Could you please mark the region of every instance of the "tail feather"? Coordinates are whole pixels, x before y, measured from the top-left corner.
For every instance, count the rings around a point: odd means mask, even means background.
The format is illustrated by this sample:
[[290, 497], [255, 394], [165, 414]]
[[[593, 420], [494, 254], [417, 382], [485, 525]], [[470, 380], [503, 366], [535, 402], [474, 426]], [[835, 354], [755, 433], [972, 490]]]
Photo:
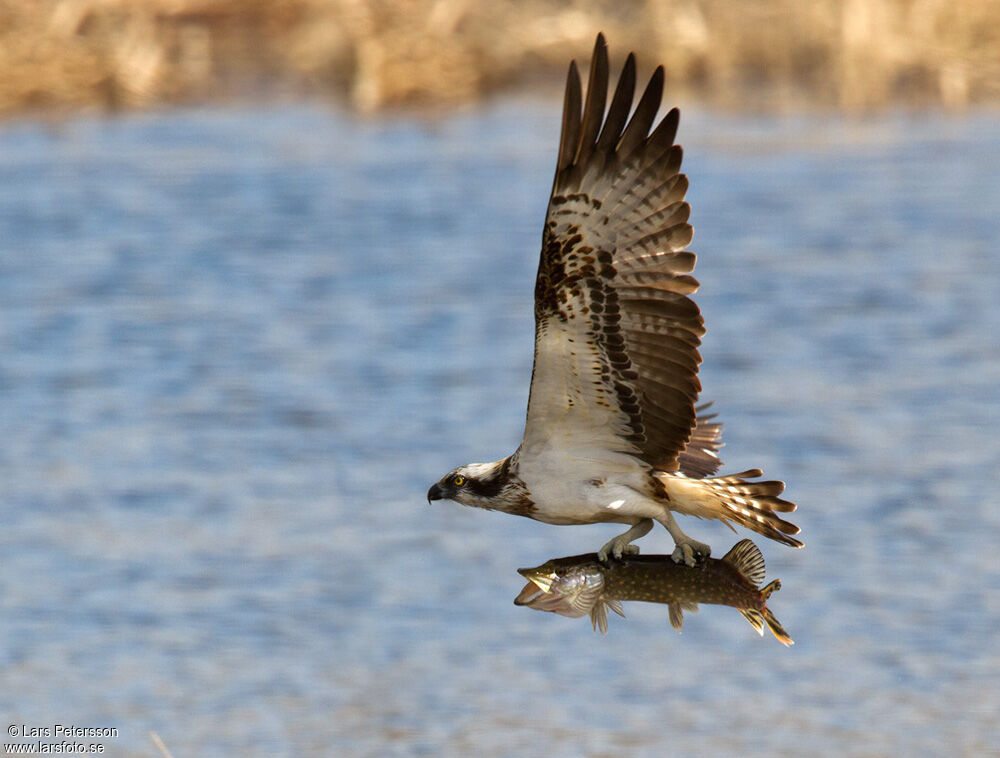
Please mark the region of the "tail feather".
[[803, 542], [790, 536], [798, 533], [801, 529], [780, 517], [775, 512], [790, 512], [796, 509], [796, 504], [778, 497], [784, 490], [784, 482], [770, 480], [754, 482], [747, 479], [763, 475], [759, 469], [752, 469], [737, 474], [700, 480], [710, 487], [720, 507], [718, 517], [725, 521], [732, 521], [777, 541], [795, 547], [802, 547]]

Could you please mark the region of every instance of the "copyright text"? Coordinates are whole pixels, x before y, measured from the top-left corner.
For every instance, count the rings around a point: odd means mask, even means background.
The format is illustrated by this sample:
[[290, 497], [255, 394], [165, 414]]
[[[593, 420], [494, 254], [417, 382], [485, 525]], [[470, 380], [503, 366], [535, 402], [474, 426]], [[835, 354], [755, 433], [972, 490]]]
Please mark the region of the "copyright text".
[[27, 741], [3, 743], [3, 755], [45, 755], [58, 754], [77, 755], [100, 754], [105, 753], [105, 746], [99, 742], [87, 742], [78, 740], [111, 739], [119, 737], [118, 727], [81, 726], [68, 724], [35, 725], [23, 724], [8, 724], [6, 735], [11, 738], [20, 738]]

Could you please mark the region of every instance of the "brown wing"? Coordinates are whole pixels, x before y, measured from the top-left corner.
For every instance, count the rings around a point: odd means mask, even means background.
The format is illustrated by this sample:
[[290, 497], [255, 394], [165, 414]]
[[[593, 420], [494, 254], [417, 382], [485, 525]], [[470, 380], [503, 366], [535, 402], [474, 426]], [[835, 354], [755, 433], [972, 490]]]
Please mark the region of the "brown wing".
[[714, 475], [721, 466], [722, 462], [718, 455], [718, 451], [724, 444], [721, 440], [723, 423], [714, 421], [717, 414], [706, 412], [712, 403], [705, 403], [696, 407], [696, 425], [685, 448], [678, 457], [678, 469], [688, 477], [702, 478]]
[[565, 434], [556, 443], [569, 447], [604, 445], [612, 450], [631, 453], [661, 470], [676, 471], [695, 424], [694, 403], [701, 389], [697, 374], [703, 323], [698, 307], [687, 296], [699, 286], [690, 275], [696, 255], [684, 251], [692, 236], [688, 205], [683, 199], [689, 182], [679, 171], [682, 152], [673, 142], [680, 114], [674, 108], [652, 129], [662, 96], [663, 69], [657, 68], [629, 119], [635, 84], [635, 58], [629, 54], [607, 113], [608, 63], [605, 39], [599, 34], [591, 66], [586, 103], [582, 104], [580, 81], [574, 61], [569, 70], [557, 168], [545, 226], [535, 294], [536, 351], [524, 444], [551, 443], [556, 427]]

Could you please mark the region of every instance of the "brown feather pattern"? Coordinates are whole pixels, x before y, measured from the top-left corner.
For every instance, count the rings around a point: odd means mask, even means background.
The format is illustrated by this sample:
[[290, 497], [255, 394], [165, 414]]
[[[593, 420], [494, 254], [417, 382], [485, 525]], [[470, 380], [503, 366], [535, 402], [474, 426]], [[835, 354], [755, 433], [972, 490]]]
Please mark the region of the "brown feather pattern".
[[721, 440], [723, 424], [714, 420], [717, 414], [705, 412], [710, 408], [711, 403], [704, 403], [696, 408], [697, 416], [696, 425], [685, 449], [679, 456], [679, 469], [687, 476], [697, 478], [709, 477], [716, 473], [723, 463], [717, 453], [724, 444]]
[[[701, 359], [698, 349], [704, 328], [699, 308], [688, 297], [699, 285], [691, 275], [696, 256], [684, 250], [692, 238], [688, 204], [683, 200], [689, 181], [679, 173], [683, 150], [673, 143], [680, 114], [673, 108], [651, 132], [663, 93], [663, 70], [656, 69], [629, 119], [635, 84], [635, 58], [628, 56], [607, 112], [608, 62], [604, 37], [599, 35], [591, 63], [585, 102], [575, 62], [569, 68], [557, 168], [547, 216], [535, 293], [537, 335], [556, 323], [585, 319], [585, 338], [595, 349], [594, 379], [600, 382], [622, 416], [622, 446], [659, 470], [675, 471], [682, 465], [690, 476], [705, 476], [719, 468], [714, 455], [722, 425], [696, 422], [695, 402], [702, 387], [696, 375]], [[536, 361], [549, 359], [536, 353]]]

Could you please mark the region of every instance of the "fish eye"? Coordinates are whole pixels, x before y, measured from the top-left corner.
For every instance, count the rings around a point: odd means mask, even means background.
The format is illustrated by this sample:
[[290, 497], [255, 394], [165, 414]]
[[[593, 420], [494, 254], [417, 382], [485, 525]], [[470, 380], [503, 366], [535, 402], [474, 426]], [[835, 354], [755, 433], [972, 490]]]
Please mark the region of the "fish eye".
[[452, 477], [451, 484], [455, 487], [462, 487], [466, 482], [466, 478], [461, 475], [456, 475]]

